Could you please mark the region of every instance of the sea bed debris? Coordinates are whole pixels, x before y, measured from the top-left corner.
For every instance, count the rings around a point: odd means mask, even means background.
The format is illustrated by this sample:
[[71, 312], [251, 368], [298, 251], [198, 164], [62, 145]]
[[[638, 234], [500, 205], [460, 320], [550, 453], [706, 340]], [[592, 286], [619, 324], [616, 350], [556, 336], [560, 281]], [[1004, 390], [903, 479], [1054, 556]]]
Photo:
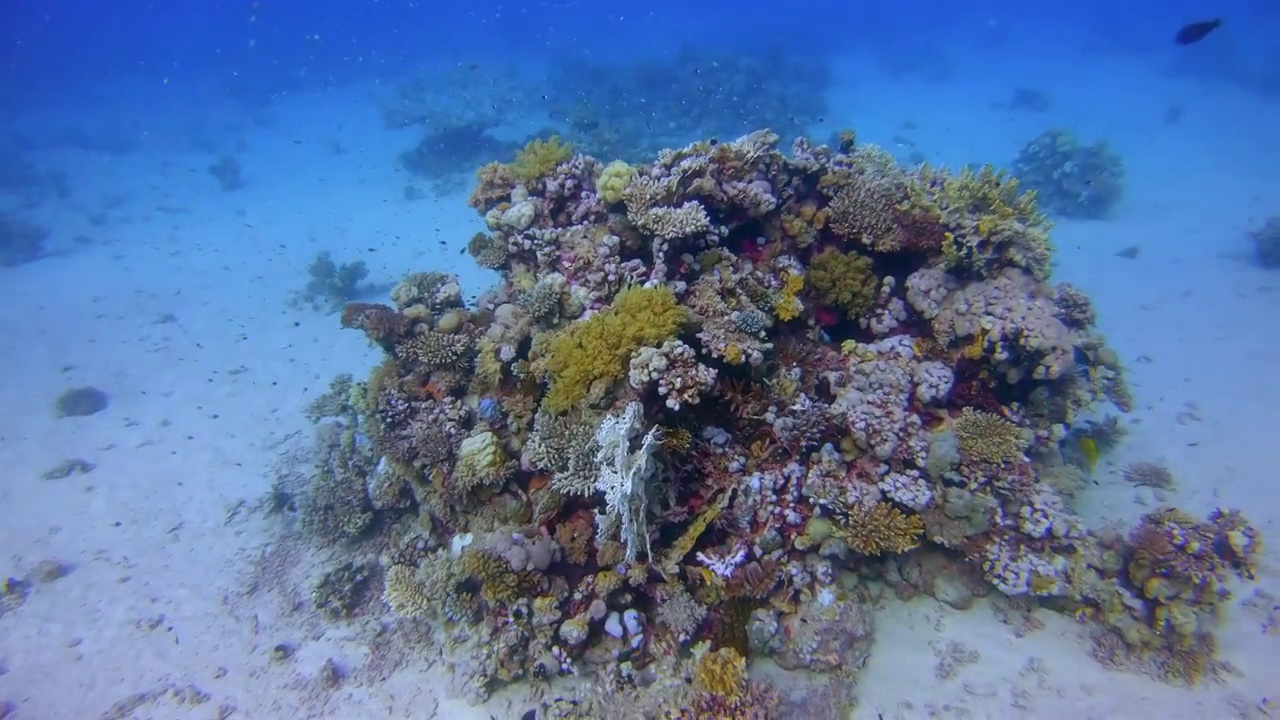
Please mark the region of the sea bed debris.
[[[366, 382], [343, 378], [320, 406], [339, 419], [312, 494], [342, 499], [343, 516], [317, 523], [333, 541], [377, 537], [384, 557], [384, 598], [397, 615], [439, 623], [451, 650], [446, 657], [475, 701], [505, 683], [561, 676], [589, 677], [640, 707], [701, 716], [774, 716], [781, 700], [766, 682], [747, 676], [750, 658], [769, 655], [788, 668], [828, 671], [859, 666], [875, 641], [866, 578], [933, 587], [929, 574], [962, 565], [968, 575], [951, 577], [1090, 621], [1102, 658], [1145, 662], [1168, 681], [1195, 682], [1213, 667], [1212, 619], [1225, 607], [1231, 577], [1252, 578], [1261, 539], [1237, 511], [1218, 510], [1205, 521], [1167, 507], [1148, 514], [1130, 534], [1086, 530], [1049, 481], [1086, 410], [1133, 404], [1117, 357], [1094, 326], [1095, 311], [1078, 288], [1051, 285], [1048, 222], [1016, 180], [988, 166], [953, 174], [930, 166], [903, 168], [873, 145], [814, 146], [801, 137], [784, 154], [772, 132], [759, 131], [730, 142], [701, 141], [635, 166], [555, 150], [554, 162], [533, 162], [546, 147], [526, 149], [522, 167], [494, 163], [480, 169], [471, 202], [489, 227], [469, 244], [475, 258], [502, 278], [472, 306], [463, 306], [456, 278], [442, 273], [413, 274], [391, 293], [395, 305], [349, 304], [341, 320], [387, 352]], [[323, 515], [336, 504], [302, 503]]]

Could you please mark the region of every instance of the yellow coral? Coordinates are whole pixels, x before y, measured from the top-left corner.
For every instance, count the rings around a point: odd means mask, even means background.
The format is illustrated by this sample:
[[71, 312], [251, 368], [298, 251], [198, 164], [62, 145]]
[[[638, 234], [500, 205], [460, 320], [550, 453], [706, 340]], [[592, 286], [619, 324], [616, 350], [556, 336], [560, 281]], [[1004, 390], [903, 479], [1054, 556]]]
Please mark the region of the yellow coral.
[[602, 570], [595, 575], [595, 587], [598, 598], [606, 598], [614, 591], [622, 587], [624, 580], [622, 576], [617, 572], [613, 570]]
[[510, 166], [510, 171], [516, 179], [523, 183], [528, 184], [551, 175], [559, 164], [569, 159], [573, 154], [570, 146], [561, 142], [559, 136], [554, 135], [547, 140], [534, 139], [518, 152], [514, 162]]
[[851, 318], [863, 315], [873, 306], [879, 290], [879, 283], [874, 271], [871, 260], [855, 252], [843, 253], [832, 248], [828, 248], [811, 260], [809, 278], [812, 286], [822, 300], [845, 311]]
[[692, 549], [714, 520], [718, 518], [727, 504], [731, 494], [726, 492], [721, 494], [717, 501], [707, 504], [700, 513], [666, 552], [658, 566], [668, 576], [675, 576], [679, 564]]
[[596, 183], [597, 191], [601, 199], [611, 205], [621, 202], [623, 198], [623, 193], [635, 174], [635, 169], [627, 163], [619, 160], [610, 163], [605, 167]]
[[798, 297], [804, 287], [805, 279], [802, 274], [785, 271], [782, 274], [782, 286], [777, 292], [773, 302], [773, 310], [776, 317], [781, 321], [786, 322], [797, 318], [803, 310], [803, 304]]
[[907, 515], [889, 503], [879, 502], [871, 506], [855, 505], [846, 508], [844, 522], [832, 528], [832, 534], [845, 542], [851, 550], [861, 555], [872, 556], [888, 553], [904, 553], [919, 546], [924, 530], [923, 518], [916, 514]]
[[549, 412], [562, 413], [586, 399], [594, 384], [601, 381], [611, 382], [626, 376], [631, 357], [640, 347], [657, 346], [675, 337], [688, 315], [669, 288], [629, 287], [618, 293], [612, 305], [587, 319], [573, 324], [548, 342], [545, 368], [550, 374], [551, 382], [543, 405]]
[[504, 365], [498, 354], [498, 345], [496, 341], [486, 336], [481, 338], [477, 345], [477, 351], [475, 371], [476, 388], [483, 391], [493, 391], [501, 384], [504, 373]]
[[731, 647], [723, 647], [717, 650], [703, 654], [698, 660], [693, 673], [694, 684], [697, 689], [731, 702], [740, 698], [745, 694], [747, 681], [746, 672], [746, 660], [739, 652]]
[[996, 465], [1021, 460], [1027, 444], [1026, 434], [1019, 426], [995, 414], [966, 407], [952, 425], [962, 456], [981, 462]]
[[505, 559], [485, 551], [468, 549], [461, 555], [461, 565], [466, 574], [472, 577], [479, 585], [481, 598], [492, 605], [510, 605], [522, 597], [527, 586], [525, 574], [514, 571]]
[[729, 343], [724, 347], [723, 355], [726, 362], [732, 365], [738, 365], [744, 362], [745, 358], [745, 354], [741, 346], [736, 343]]
[[507, 456], [497, 435], [491, 431], [485, 431], [464, 439], [459, 449], [456, 463], [451, 478], [453, 489], [458, 492], [465, 492], [481, 486], [489, 486], [501, 484], [510, 474], [514, 468], [514, 464]]

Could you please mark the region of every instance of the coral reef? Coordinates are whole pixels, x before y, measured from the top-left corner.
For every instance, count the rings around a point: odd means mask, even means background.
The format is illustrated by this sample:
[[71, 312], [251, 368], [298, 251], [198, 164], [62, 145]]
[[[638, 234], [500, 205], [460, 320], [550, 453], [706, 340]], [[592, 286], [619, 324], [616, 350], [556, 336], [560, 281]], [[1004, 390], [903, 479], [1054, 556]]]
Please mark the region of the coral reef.
[[28, 222], [13, 214], [0, 211], [0, 267], [10, 267], [29, 263], [44, 257], [46, 250], [44, 244], [50, 234], [45, 228]]
[[361, 283], [370, 274], [364, 261], [337, 264], [327, 250], [318, 253], [308, 267], [308, 283], [300, 294], [300, 299], [305, 303], [326, 308], [330, 311], [336, 311], [355, 299], [366, 289]]
[[740, 703], [762, 691], [743, 677], [754, 655], [769, 654], [782, 666], [834, 673], [845, 682], [871, 651], [873, 633], [865, 577], [882, 576], [903, 596], [926, 591], [962, 608], [984, 593], [999, 593], [1092, 619], [1101, 639], [1145, 657], [1212, 658], [1209, 612], [1220, 610], [1226, 577], [1252, 573], [1258, 535], [1237, 513], [1222, 511], [1201, 522], [1171, 511], [1149, 517], [1132, 535], [1087, 531], [1070, 511], [1064, 449], [1097, 431], [1078, 419], [1121, 396], [1122, 366], [1096, 330], [1089, 299], [1074, 288], [1049, 286], [1050, 241], [1034, 196], [996, 170], [903, 169], [873, 146], [815, 146], [800, 138], [784, 154], [774, 134], [763, 130], [731, 141], [699, 141], [626, 168], [544, 147], [515, 165], [487, 165], [470, 200], [489, 228], [470, 248], [501, 280], [465, 309], [453, 278], [435, 273], [410, 276], [392, 295], [397, 307], [357, 304], [343, 311], [343, 325], [361, 330], [387, 354], [366, 382], [334, 386], [345, 397], [312, 414], [340, 414], [304, 515], [325, 537], [360, 539], [411, 513], [432, 551], [388, 553], [383, 596], [396, 614], [442, 624], [452, 640], [450, 661], [473, 699], [524, 678], [590, 676], [617, 696], [660, 698], [669, 717], [746, 716]]
[[1249, 233], [1250, 237], [1254, 244], [1255, 253], [1259, 263], [1265, 268], [1275, 268], [1280, 267], [1280, 216], [1274, 216], [1269, 218], [1262, 227]]
[[1043, 132], [1022, 147], [1011, 168], [1026, 188], [1036, 191], [1039, 205], [1051, 213], [1069, 218], [1101, 219], [1107, 216], [1123, 195], [1124, 167], [1121, 158], [1110, 150], [1104, 142], [1085, 145], [1071, 132], [1057, 129]]
[[232, 192], [243, 188], [247, 184], [243, 177], [243, 170], [239, 161], [231, 155], [223, 155], [214, 163], [207, 168], [207, 172], [213, 177], [218, 184], [220, 189], [225, 192]]
[[732, 138], [759, 127], [771, 127], [787, 137], [803, 132], [804, 128], [821, 121], [827, 111], [826, 92], [832, 81], [830, 62], [782, 43], [761, 47], [756, 42], [738, 50], [710, 48], [701, 43], [684, 44], [673, 54], [632, 62], [609, 56], [594, 62], [564, 58], [552, 62], [543, 100], [551, 119], [568, 124], [567, 140], [581, 150], [600, 157], [640, 163], [666, 146], [682, 144], [699, 137]]
[[92, 415], [104, 410], [110, 405], [110, 398], [107, 393], [95, 387], [87, 386], [65, 391], [56, 399], [54, 408], [56, 417], [80, 417]]

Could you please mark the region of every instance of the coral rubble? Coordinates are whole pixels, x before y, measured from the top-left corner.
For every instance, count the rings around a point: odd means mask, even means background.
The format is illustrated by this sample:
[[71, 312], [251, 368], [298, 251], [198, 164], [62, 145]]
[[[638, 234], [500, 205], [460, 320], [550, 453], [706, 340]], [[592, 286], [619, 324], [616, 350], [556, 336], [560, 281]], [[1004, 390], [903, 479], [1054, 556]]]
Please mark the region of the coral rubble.
[[[1208, 620], [1222, 605], [1229, 576], [1250, 574], [1260, 541], [1240, 515], [1222, 510], [1203, 522], [1169, 509], [1148, 516], [1131, 536], [1087, 532], [1053, 482], [1082, 410], [1123, 395], [1119, 362], [1093, 327], [1094, 309], [1078, 289], [1047, 285], [1050, 248], [1043, 216], [1014, 180], [989, 168], [952, 174], [933, 168], [902, 169], [874, 146], [813, 146], [801, 138], [784, 154], [775, 135], [762, 130], [729, 142], [701, 141], [637, 165], [605, 164], [555, 144], [532, 148], [513, 165], [485, 166], [472, 202], [490, 229], [471, 243], [472, 254], [502, 277], [472, 308], [463, 308], [455, 279], [436, 273], [413, 275], [392, 293], [396, 306], [350, 305], [342, 319], [387, 351], [368, 381], [334, 386], [349, 422], [333, 428], [310, 523], [329, 538], [359, 537], [388, 512], [411, 513], [436, 550], [388, 555], [384, 597], [397, 614], [442, 622], [454, 638], [455, 666], [478, 699], [503, 682], [586, 673], [620, 692], [665, 686], [653, 673], [683, 666], [696, 693], [669, 696], [671, 716], [733, 706], [758, 690], [742, 676], [752, 656], [772, 655], [782, 667], [829, 671], [858, 666], [871, 650], [873, 632], [864, 577], [880, 574], [904, 594], [921, 587], [962, 607], [991, 589], [1095, 620], [1101, 642], [1164, 661], [1169, 677], [1197, 678], [1214, 651]], [[696, 646], [696, 660], [681, 666], [676, 649]]]

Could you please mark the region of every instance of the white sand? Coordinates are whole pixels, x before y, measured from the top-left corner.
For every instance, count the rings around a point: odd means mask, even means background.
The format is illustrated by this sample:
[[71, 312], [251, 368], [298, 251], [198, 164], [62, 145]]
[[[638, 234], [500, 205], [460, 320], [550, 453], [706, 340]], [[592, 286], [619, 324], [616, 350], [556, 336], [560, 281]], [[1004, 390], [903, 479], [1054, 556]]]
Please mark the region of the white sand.
[[[408, 177], [394, 168], [394, 156], [417, 138], [382, 131], [362, 88], [288, 100], [261, 113], [271, 124], [249, 124], [226, 108], [200, 108], [205, 130], [225, 143], [242, 138], [248, 187], [232, 195], [217, 191], [204, 169], [215, 158], [179, 149], [193, 115], [149, 116], [140, 152], [118, 156], [58, 150], [45, 158], [68, 169], [75, 192], [70, 205], [38, 210], [62, 241], [84, 232], [100, 242], [0, 274], [0, 573], [20, 576], [44, 559], [72, 564], [69, 576], [35, 588], [25, 605], [0, 617], [0, 698], [16, 705], [15, 718], [94, 718], [141, 692], [133, 718], [422, 717], [515, 717], [523, 707], [471, 710], [448, 700], [430, 653], [408, 657], [365, 621], [340, 626], [316, 622], [305, 600], [307, 588], [280, 587], [285, 572], [311, 561], [290, 545], [270, 547], [275, 522], [249, 509], [270, 487], [273, 471], [310, 440], [301, 407], [341, 371], [363, 373], [378, 356], [357, 333], [339, 330], [336, 317], [288, 306], [317, 250], [369, 262], [374, 282], [392, 283], [405, 271], [435, 268], [461, 274], [470, 293], [487, 283], [461, 249], [479, 224], [462, 196], [409, 202], [401, 196]], [[1280, 276], [1251, 266], [1243, 230], [1280, 209], [1280, 138], [1264, 131], [1280, 108], [1227, 89], [1163, 87], [1133, 71], [1132, 83], [1153, 97], [1128, 91], [1112, 69], [1112, 89], [1046, 86], [1087, 139], [1105, 132], [1130, 166], [1129, 197], [1115, 221], [1060, 225], [1061, 275], [1094, 295], [1106, 331], [1127, 362], [1139, 404], [1127, 443], [1106, 464], [1084, 502], [1089, 519], [1134, 518], [1144, 510], [1114, 471], [1134, 459], [1164, 460], [1181, 480], [1177, 502], [1202, 513], [1219, 503], [1243, 507], [1277, 547], [1280, 387], [1273, 376], [1280, 364]], [[1090, 657], [1082, 630], [1068, 619], [1039, 612], [1048, 627], [1018, 639], [983, 606], [961, 614], [924, 597], [908, 605], [893, 602], [878, 618], [879, 644], [861, 677], [859, 717], [1192, 718], [1262, 717], [1259, 702], [1280, 695], [1280, 637], [1261, 634], [1262, 614], [1236, 606], [1222, 632], [1222, 654], [1242, 675], [1189, 691], [1102, 669]], [[837, 124], [855, 120], [864, 138], [886, 142], [899, 122], [911, 117], [922, 148], [951, 163], [1006, 157], [1051, 122], [1048, 116], [1007, 118], [988, 106], [1006, 95], [1008, 82], [985, 87], [880, 85], [865, 75]], [[110, 409], [87, 418], [54, 419], [51, 402], [63, 390], [90, 383], [111, 393]], [[934, 679], [935, 648], [954, 638], [979, 656], [946, 681]], [[97, 464], [90, 474], [41, 481], [40, 474], [72, 456]], [[331, 694], [314, 679], [330, 657], [351, 676]], [[1183, 123], [1169, 128], [1159, 120], [1166, 103], [1186, 104]], [[288, 661], [272, 661], [270, 650], [281, 642], [298, 648]], [[1128, 244], [1143, 249], [1135, 261], [1114, 255]], [[91, 226], [88, 215], [106, 209], [106, 224]], [[331, 138], [341, 138], [347, 154], [328, 152]], [[1269, 571], [1257, 586], [1280, 591]]]

